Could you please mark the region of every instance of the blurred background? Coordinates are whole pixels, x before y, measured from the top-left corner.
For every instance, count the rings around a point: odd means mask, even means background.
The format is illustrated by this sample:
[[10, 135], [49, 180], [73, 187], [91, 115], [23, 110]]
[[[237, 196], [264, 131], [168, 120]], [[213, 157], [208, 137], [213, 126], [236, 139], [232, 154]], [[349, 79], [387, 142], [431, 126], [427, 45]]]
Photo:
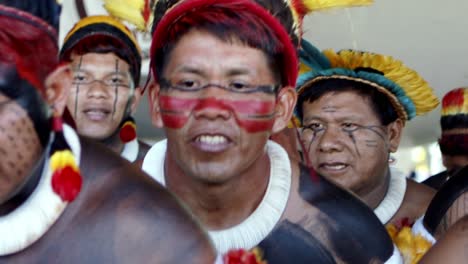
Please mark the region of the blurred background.
[[[447, 0], [443, 1], [429, 0], [375, 0], [374, 5], [367, 7], [340, 9], [308, 15], [304, 22], [304, 37], [315, 44], [320, 49], [332, 48], [336, 50], [352, 48], [390, 55], [401, 60], [408, 66], [419, 72], [432, 86], [439, 99], [448, 91], [455, 88], [468, 85], [468, 17], [466, 13], [468, 9], [468, 0]], [[420, 182], [429, 176], [444, 170], [437, 141], [440, 134], [439, 121], [440, 107], [425, 116], [417, 117], [406, 125], [399, 150], [394, 156], [397, 161], [393, 164]], [[81, 17], [98, 14], [107, 14], [100, 0], [64, 0], [60, 29], [60, 43], [65, 35]], [[138, 134], [143, 140], [152, 143], [164, 138], [164, 132], [151, 126], [147, 96], [141, 100], [136, 116]], [[150, 34], [134, 31], [142, 47], [145, 58], [142, 73], [142, 83], [145, 83], [148, 71], [148, 51], [151, 39]]]

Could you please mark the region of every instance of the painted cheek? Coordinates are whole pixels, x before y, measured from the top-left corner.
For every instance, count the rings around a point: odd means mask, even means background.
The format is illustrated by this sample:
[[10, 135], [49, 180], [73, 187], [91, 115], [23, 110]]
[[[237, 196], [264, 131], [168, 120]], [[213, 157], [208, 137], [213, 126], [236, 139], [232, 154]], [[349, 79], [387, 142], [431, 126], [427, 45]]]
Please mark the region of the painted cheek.
[[197, 99], [191, 99], [179, 98], [172, 96], [160, 96], [159, 103], [160, 101], [160, 108], [162, 120], [165, 126], [174, 129], [178, 129], [183, 127], [188, 120], [190, 115], [191, 110], [194, 108], [197, 103]]
[[188, 120], [192, 111], [199, 111], [208, 108], [223, 110], [233, 113], [239, 126], [243, 128], [248, 132], [253, 133], [271, 130], [274, 123], [274, 115], [275, 101], [243, 100], [219, 100], [214, 98], [194, 99], [180, 98], [172, 96], [160, 96], [160, 107], [163, 121], [166, 126], [170, 128], [177, 129], [182, 128]]

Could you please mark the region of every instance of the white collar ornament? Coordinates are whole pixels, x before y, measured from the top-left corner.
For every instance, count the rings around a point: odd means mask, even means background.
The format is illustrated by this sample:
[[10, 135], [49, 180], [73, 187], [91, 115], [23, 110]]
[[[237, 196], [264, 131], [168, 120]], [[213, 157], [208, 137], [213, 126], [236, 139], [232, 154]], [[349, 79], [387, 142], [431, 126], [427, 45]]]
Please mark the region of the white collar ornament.
[[394, 216], [399, 209], [404, 199], [406, 191], [407, 184], [405, 175], [399, 170], [393, 167], [390, 167], [390, 181], [388, 189], [383, 199], [380, 203], [374, 210], [375, 214], [384, 225]]
[[[69, 203], [65, 202], [53, 191], [51, 182], [52, 178], [52, 173], [49, 163], [49, 158], [47, 158], [38, 184], [26, 201], [8, 215], [0, 216], [0, 256], [3, 256], [15, 253], [24, 249], [32, 244], [44, 235], [57, 220], [63, 212]], [[79, 165], [81, 150], [79, 139], [77, 135], [72, 128], [64, 124], [63, 127], [63, 134], [75, 157], [77, 165]]]
[[139, 150], [139, 148], [138, 139], [136, 138], [124, 144], [124, 147], [121, 153], [121, 157], [122, 157], [131, 162], [134, 162], [137, 158]]
[[[258, 245], [273, 229], [280, 219], [285, 210], [289, 196], [291, 185], [291, 164], [287, 153], [280, 145], [272, 141], [267, 141], [266, 150], [270, 160], [270, 174], [269, 181], [266, 192], [261, 202], [252, 214], [241, 223], [228, 229], [212, 231], [208, 232], [216, 247], [218, 254], [223, 254], [227, 252], [231, 249], [250, 249]], [[165, 181], [164, 164], [167, 146], [167, 140], [163, 140], [153, 145], [145, 157], [143, 162], [142, 169], [162, 185], [165, 185]]]

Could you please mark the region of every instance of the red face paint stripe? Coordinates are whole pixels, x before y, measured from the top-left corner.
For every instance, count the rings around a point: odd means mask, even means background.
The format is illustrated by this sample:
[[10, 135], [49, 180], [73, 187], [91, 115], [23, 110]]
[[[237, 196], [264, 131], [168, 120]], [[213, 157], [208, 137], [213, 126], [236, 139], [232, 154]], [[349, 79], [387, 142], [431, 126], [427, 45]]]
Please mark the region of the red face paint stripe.
[[188, 120], [188, 116], [179, 115], [163, 114], [162, 114], [162, 120], [165, 126], [166, 126], [169, 128], [175, 129], [179, 129], [183, 127]]
[[242, 100], [218, 100], [213, 98], [199, 99], [195, 99], [179, 98], [172, 96], [160, 96], [160, 108], [172, 111], [197, 110], [209, 107], [224, 109], [231, 109], [237, 113], [252, 116], [258, 116], [263, 115], [265, 116], [273, 114], [275, 107], [275, 102], [273, 101]]
[[[274, 110], [275, 102], [266, 102], [250, 100], [243, 101], [227, 100], [217, 100], [213, 98], [201, 99], [193, 99], [179, 98], [171, 96], [160, 96], [160, 103], [162, 118], [165, 126], [174, 129], [182, 128], [188, 120], [190, 114], [186, 114], [195, 111], [199, 111], [206, 108], [214, 108], [227, 110], [233, 113], [239, 126], [243, 127], [248, 132], [253, 133], [271, 130], [274, 123]], [[268, 119], [266, 120], [257, 120], [259, 119]]]

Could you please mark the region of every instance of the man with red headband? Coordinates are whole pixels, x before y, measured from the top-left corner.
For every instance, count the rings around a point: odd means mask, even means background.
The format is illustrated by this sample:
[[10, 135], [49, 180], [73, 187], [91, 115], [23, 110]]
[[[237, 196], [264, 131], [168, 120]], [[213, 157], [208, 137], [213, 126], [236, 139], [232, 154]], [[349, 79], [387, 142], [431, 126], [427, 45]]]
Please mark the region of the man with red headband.
[[67, 102], [67, 106], [76, 124], [77, 130], [80, 135], [100, 141], [131, 162], [141, 160], [149, 149], [148, 145], [137, 139], [135, 123], [131, 115], [136, 109], [141, 93], [140, 85], [141, 52], [137, 41], [130, 30], [123, 24], [114, 18], [107, 16], [89, 16], [76, 23], [66, 36], [60, 54], [60, 61], [65, 62], [70, 62], [73, 70], [73, 82], [71, 92]]
[[62, 124], [61, 119], [72, 79], [70, 68], [67, 64], [57, 68], [57, 48], [56, 30], [45, 21], [57, 26], [59, 6], [52, 0], [8, 1], [1, 0], [0, 5], [0, 206], [0, 263], [212, 263], [216, 257], [205, 234], [187, 212], [183, 210], [175, 198], [154, 181], [104, 146], [89, 140], [79, 138], [72, 128]]
[[300, 1], [204, 0], [156, 1], [151, 52], [151, 70], [153, 81], [149, 88], [153, 124], [165, 130], [167, 139], [154, 145], [144, 159], [143, 169], [177, 195], [200, 220], [207, 229], [219, 253], [223, 254], [232, 249], [247, 249], [259, 248], [268, 263], [381, 263], [391, 258], [394, 248], [383, 227], [368, 208], [354, 196], [289, 159], [284, 148], [268, 139], [271, 135], [282, 131], [290, 120], [296, 99], [294, 87], [298, 71], [297, 44], [300, 37], [300, 19], [311, 7]]

